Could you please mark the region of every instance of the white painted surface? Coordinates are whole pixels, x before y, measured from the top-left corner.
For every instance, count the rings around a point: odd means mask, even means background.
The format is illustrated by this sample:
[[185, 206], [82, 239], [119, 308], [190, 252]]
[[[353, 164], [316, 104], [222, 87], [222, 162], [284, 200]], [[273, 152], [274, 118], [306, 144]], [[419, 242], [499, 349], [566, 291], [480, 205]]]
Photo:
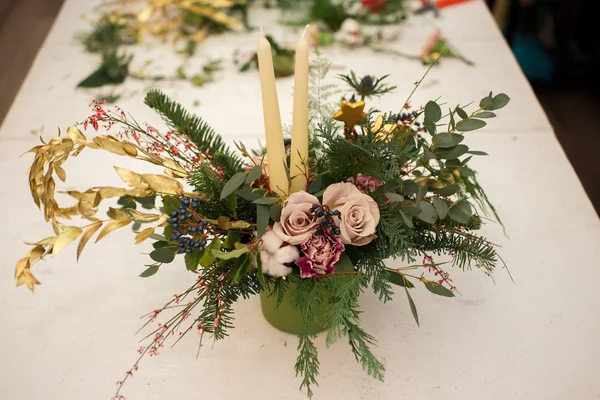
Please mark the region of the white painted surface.
[[[382, 305], [370, 294], [362, 298], [364, 326], [380, 340], [376, 353], [387, 367], [385, 384], [372, 380], [356, 364], [345, 342], [326, 350], [320, 337], [321, 376], [315, 399], [464, 399], [555, 400], [600, 398], [597, 361], [600, 355], [600, 298], [595, 295], [600, 277], [600, 222], [550, 128], [547, 119], [480, 1], [447, 9], [443, 20], [435, 21], [464, 53], [478, 64], [474, 68], [449, 59], [431, 73], [430, 82], [415, 99], [415, 104], [442, 94], [449, 103], [475, 101], [489, 90], [507, 92], [514, 100], [486, 130], [471, 134], [468, 142], [475, 148], [488, 151], [492, 157], [475, 160], [480, 178], [506, 223], [509, 240], [498, 226], [486, 226], [484, 233], [504, 247], [500, 250], [515, 279], [514, 285], [503, 270], [496, 273], [496, 285], [482, 274], [454, 272], [453, 277], [463, 295], [455, 299], [438, 298], [424, 290], [412, 291], [421, 317], [421, 328], [416, 327], [402, 291], [394, 302]], [[3, 174], [0, 201], [4, 228], [0, 248], [4, 262], [0, 271], [0, 319], [4, 328], [0, 342], [0, 398], [10, 400], [91, 400], [111, 398], [116, 382], [136, 359], [138, 318], [186, 287], [192, 279], [181, 263], [173, 263], [151, 279], [139, 279], [150, 244], [134, 247], [132, 235], [126, 228], [85, 249], [79, 266], [75, 262], [75, 248], [67, 249], [56, 259], [35, 266], [35, 273], [43, 283], [34, 294], [14, 288], [13, 265], [27, 249], [22, 243], [52, 234], [29, 196], [25, 172], [31, 157], [15, 158], [38, 141], [28, 130], [45, 126], [45, 137], [88, 115], [89, 94], [72, 88], [96, 62], [73, 46], [73, 34], [86, 26], [78, 17], [89, 10], [90, 2], [68, 0], [0, 132], [0, 170]], [[204, 348], [196, 361], [196, 337], [192, 334], [173, 349], [166, 348], [158, 358], [147, 358], [124, 391], [128, 400], [224, 398], [229, 399], [304, 399], [293, 372], [296, 339], [271, 328], [261, 316], [257, 298], [237, 305], [237, 322], [229, 340]], [[185, 104], [202, 101], [196, 110], [229, 138], [242, 138], [251, 147], [262, 134], [257, 73], [237, 74], [230, 67], [217, 83], [197, 90], [180, 83], [162, 88]], [[400, 107], [413, 82], [419, 78], [425, 68], [412, 61], [359, 51], [328, 51], [335, 64], [350, 65], [360, 73], [392, 73], [401, 90], [378, 103], [383, 108]], [[142, 170], [147, 167], [127, 159], [87, 150], [67, 165], [68, 189], [121, 183], [110, 167], [116, 165]], [[212, 37], [201, 50], [229, 58], [234, 47], [251, 48], [256, 40], [249, 35]], [[158, 120], [141, 102], [143, 86], [128, 81], [126, 88], [135, 92], [118, 103], [138, 119]], [[415, 17], [395, 47], [418, 50], [427, 31]], [[163, 47], [148, 49], [166, 61], [156, 68], [171, 72], [178, 64]], [[282, 110], [291, 110], [291, 79], [280, 81]], [[236, 108], [237, 118], [224, 117], [223, 108], [230, 105]], [[268, 15], [259, 12], [254, 21], [268, 22]]]

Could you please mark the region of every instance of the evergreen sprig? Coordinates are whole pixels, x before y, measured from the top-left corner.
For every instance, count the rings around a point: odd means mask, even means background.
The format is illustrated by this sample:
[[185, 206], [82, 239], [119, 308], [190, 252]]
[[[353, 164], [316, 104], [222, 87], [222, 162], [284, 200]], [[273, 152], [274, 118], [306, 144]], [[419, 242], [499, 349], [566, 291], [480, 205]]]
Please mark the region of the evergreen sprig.
[[300, 389], [306, 389], [309, 398], [313, 397], [312, 386], [314, 385], [319, 386], [316, 379], [319, 373], [319, 368], [318, 351], [314, 343], [316, 336], [313, 326], [316, 324], [323, 324], [323, 319], [316, 314], [316, 310], [324, 302], [324, 292], [318, 281], [310, 279], [303, 279], [298, 276], [290, 276], [291, 280], [297, 286], [291, 295], [291, 306], [300, 310], [301, 318], [297, 360], [295, 366], [296, 375], [302, 378]]
[[442, 254], [450, 253], [452, 256], [452, 263], [462, 269], [471, 268], [473, 264], [482, 267], [488, 272], [492, 273], [499, 258], [493, 245], [483, 237], [474, 235], [466, 232], [444, 228], [438, 228], [430, 230], [416, 230], [414, 238], [414, 249], [421, 254], [425, 253]]
[[168, 125], [174, 130], [190, 138], [191, 141], [196, 144], [201, 152], [213, 156], [218, 153], [222, 153], [229, 158], [228, 164], [236, 165], [241, 169], [241, 162], [234, 154], [224, 142], [220, 135], [215, 132], [201, 117], [191, 114], [182, 106], [178, 103], [172, 100], [159, 90], [150, 90], [145, 97], [145, 103], [160, 114]]

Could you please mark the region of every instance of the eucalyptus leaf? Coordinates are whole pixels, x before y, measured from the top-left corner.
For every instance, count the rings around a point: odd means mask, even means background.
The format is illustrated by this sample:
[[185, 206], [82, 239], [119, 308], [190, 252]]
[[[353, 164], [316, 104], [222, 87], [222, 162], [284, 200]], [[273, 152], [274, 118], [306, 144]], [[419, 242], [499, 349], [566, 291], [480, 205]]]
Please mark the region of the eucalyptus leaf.
[[411, 217], [401, 209], [398, 212], [402, 218], [403, 222], [410, 228], [414, 228], [413, 227], [412, 217]]
[[448, 210], [448, 216], [455, 221], [465, 225], [468, 223], [473, 215], [472, 206], [464, 199], [462, 199], [452, 204]]
[[469, 150], [468, 146], [460, 144], [450, 148], [435, 148], [434, 152], [439, 159], [456, 159], [468, 152]]
[[420, 185], [417, 194], [416, 193], [415, 204], [417, 206], [419, 206], [422, 200], [427, 193], [427, 188], [423, 186]]
[[459, 134], [450, 134], [446, 132], [443, 132], [438, 134], [433, 137], [433, 141], [438, 148], [452, 148], [460, 143], [464, 140], [464, 136]]
[[461, 119], [466, 120], [464, 119], [468, 119], [468, 114], [461, 108], [457, 106], [456, 109], [457, 114], [459, 115]]
[[385, 194], [386, 198], [391, 201], [394, 202], [399, 202], [404, 201], [404, 197], [401, 195], [396, 193], [390, 192], [386, 193]]
[[400, 190], [402, 194], [406, 197], [416, 194], [418, 191], [420, 186], [418, 184], [411, 180], [400, 181], [399, 186]]
[[456, 124], [454, 117], [454, 114], [450, 108], [449, 110], [450, 123], [450, 128], [455, 130]]
[[448, 206], [445, 200], [444, 200], [439, 197], [435, 196], [432, 198], [432, 202], [436, 212], [440, 219], [442, 219], [446, 218], [448, 211]]
[[173, 261], [175, 256], [173, 249], [167, 247], [164, 247], [153, 250], [150, 254], [150, 257], [155, 261], [163, 263], [169, 263]]
[[164, 247], [168, 245], [168, 242], [164, 241], [159, 241], [152, 243], [153, 248], [156, 249]]
[[473, 131], [484, 127], [488, 124], [485, 121], [473, 118], [469, 118], [471, 119], [464, 120], [458, 123], [457, 126], [457, 130], [462, 132]]
[[506, 94], [502, 93], [493, 97], [491, 104], [491, 107], [488, 108], [491, 110], [496, 110], [500, 109], [504, 107], [509, 103], [510, 99]]
[[390, 270], [386, 270], [385, 272], [390, 283], [403, 287], [412, 288], [414, 288], [414, 285], [407, 279], [401, 274], [395, 271]]
[[447, 297], [455, 297], [455, 294], [449, 289], [444, 286], [432, 281], [424, 281], [425, 286], [430, 292], [440, 296]]
[[273, 220], [275, 222], [279, 222], [280, 220], [282, 209], [283, 209], [281, 205], [277, 204], [276, 204], [270, 207], [270, 214], [271, 220]]
[[492, 118], [496, 117], [496, 114], [492, 112], [488, 111], [483, 111], [476, 114], [477, 119], [478, 118]]
[[433, 205], [426, 201], [422, 201], [419, 205], [419, 208], [423, 211], [416, 217], [421, 220], [430, 224], [434, 224], [437, 220], [437, 214], [435, 209]]
[[155, 274], [159, 269], [159, 265], [152, 265], [141, 273], [139, 276], [142, 277], [149, 277]]
[[414, 217], [420, 214], [422, 211], [421, 209], [415, 206], [408, 206], [400, 208], [402, 211], [411, 216]]
[[261, 198], [265, 196], [267, 192], [267, 190], [248, 187], [243, 187], [245, 188], [242, 188], [237, 191], [237, 195], [247, 200], [252, 201]]
[[270, 209], [267, 205], [261, 204], [257, 204], [257, 238], [261, 238], [265, 231], [268, 225], [270, 217]]
[[447, 197], [452, 195], [458, 191], [459, 187], [460, 186], [456, 183], [452, 183], [442, 188], [435, 190], [434, 193], [439, 195], [442, 196]]
[[492, 96], [492, 92], [490, 92], [489, 95], [481, 99], [480, 103], [479, 104], [480, 108], [490, 108], [492, 105], [493, 98]]
[[246, 180], [246, 172], [239, 172], [234, 175], [231, 178], [224, 186], [221, 193], [220, 198], [222, 200], [226, 198], [231, 194], [235, 192]]
[[436, 122], [440, 120], [442, 116], [442, 112], [440, 106], [434, 101], [429, 101], [426, 105], [424, 110], [425, 114], [425, 120], [430, 120], [428, 121]]
[[481, 151], [471, 150], [467, 152], [469, 154], [483, 156], [487, 156], [488, 154], [488, 153]]
[[250, 184], [260, 177], [262, 173], [262, 169], [261, 166], [257, 165], [251, 169], [246, 178], [246, 184]]
[[405, 286], [405, 290], [409, 303], [412, 314], [418, 326], [420, 326], [419, 324], [419, 320], [417, 310], [413, 300], [409, 293], [407, 288]]
[[261, 197], [263, 198], [259, 198], [253, 201], [254, 204], [265, 205], [270, 205], [274, 204], [278, 202], [278, 198], [272, 197]]

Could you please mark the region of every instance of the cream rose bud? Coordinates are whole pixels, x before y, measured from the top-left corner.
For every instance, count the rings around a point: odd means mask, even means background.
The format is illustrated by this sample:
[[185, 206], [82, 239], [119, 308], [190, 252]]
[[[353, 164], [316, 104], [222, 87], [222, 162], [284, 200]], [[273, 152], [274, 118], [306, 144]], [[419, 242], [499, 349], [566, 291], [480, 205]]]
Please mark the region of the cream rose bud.
[[341, 215], [341, 219], [334, 218], [335, 223], [340, 227], [342, 243], [350, 245], [359, 246], [366, 245], [376, 238], [376, 228], [380, 219], [380, 213], [376, 202], [368, 195], [363, 193], [354, 185], [350, 183], [339, 183], [329, 186], [325, 191], [323, 197], [323, 203], [331, 209], [340, 211]]
[[280, 239], [289, 244], [298, 245], [305, 241], [316, 229], [318, 221], [315, 215], [310, 213], [309, 210], [313, 204], [319, 204], [318, 199], [314, 196], [303, 191], [299, 191], [292, 194], [288, 197], [284, 205], [279, 222], [275, 223], [273, 227], [273, 231]]

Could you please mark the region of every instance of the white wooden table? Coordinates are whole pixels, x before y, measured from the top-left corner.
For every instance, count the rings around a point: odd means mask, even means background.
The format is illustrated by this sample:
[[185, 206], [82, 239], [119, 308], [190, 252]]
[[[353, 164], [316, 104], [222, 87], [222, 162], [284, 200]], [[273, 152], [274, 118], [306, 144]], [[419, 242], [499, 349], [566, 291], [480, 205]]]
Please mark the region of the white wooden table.
[[[428, 81], [415, 97], [413, 105], [441, 95], [451, 104], [477, 101], [490, 90], [507, 93], [513, 100], [485, 130], [469, 135], [471, 145], [492, 155], [475, 161], [481, 180], [505, 221], [510, 239], [504, 236], [499, 226], [489, 225], [484, 231], [492, 241], [502, 245], [501, 253], [515, 278], [514, 284], [502, 269], [496, 275], [496, 285], [480, 273], [453, 271], [453, 278], [463, 295], [453, 299], [434, 297], [424, 290], [412, 291], [421, 318], [421, 328], [416, 327], [402, 291], [394, 302], [382, 305], [369, 293], [362, 298], [364, 327], [380, 341], [376, 352], [387, 368], [385, 384], [372, 380], [357, 365], [344, 342], [325, 350], [323, 337], [318, 339], [322, 369], [315, 399], [501, 399], [552, 400], [600, 398], [597, 361], [600, 355], [600, 297], [595, 295], [600, 277], [600, 223], [542, 110], [481, 0], [443, 10], [442, 18], [414, 17], [401, 29], [401, 40], [393, 45], [406, 52], [419, 52], [426, 35], [438, 25], [460, 51], [477, 64], [473, 68], [455, 60], [445, 60], [432, 71]], [[95, 245], [89, 245], [77, 266], [74, 249], [65, 250], [58, 258], [36, 265], [35, 273], [43, 283], [34, 294], [14, 288], [13, 265], [28, 248], [22, 243], [52, 235], [30, 198], [25, 172], [32, 158], [17, 156], [38, 142], [31, 130], [42, 128], [46, 139], [87, 116], [91, 93], [72, 89], [95, 65], [96, 59], [81, 52], [72, 37], [87, 26], [79, 15], [90, 12], [93, 2], [67, 1], [0, 131], [0, 170], [3, 174], [0, 201], [4, 226], [0, 248], [4, 262], [0, 271], [0, 319], [4, 327], [0, 344], [0, 392], [3, 399], [109, 400], [117, 382], [135, 360], [139, 337], [134, 336], [143, 315], [186, 287], [192, 278], [180, 263], [173, 263], [150, 279], [139, 278], [150, 244], [134, 247], [131, 232], [124, 228]], [[147, 358], [124, 391], [128, 400], [221, 398], [226, 399], [304, 399], [293, 371], [297, 338], [274, 330], [261, 316], [257, 298], [237, 304], [236, 323], [230, 339], [204, 348], [196, 360], [196, 338], [193, 334], [156, 358]], [[160, 88], [199, 113], [230, 140], [242, 138], [252, 147], [263, 134], [257, 71], [239, 75], [228, 61], [217, 83], [198, 89], [184, 82], [164, 85]], [[417, 62], [363, 50], [353, 51], [329, 49], [325, 52], [340, 69], [333, 72], [390, 73], [399, 91], [372, 105], [396, 110], [426, 69]], [[111, 165], [141, 170], [148, 167], [126, 159], [88, 150], [67, 166], [67, 189], [121, 184]], [[255, 45], [256, 35], [241, 34], [210, 38], [202, 47], [195, 65], [202, 65], [203, 57], [231, 59], [234, 48], [250, 51]], [[159, 121], [142, 103], [145, 84], [129, 80], [119, 105], [140, 120]], [[164, 60], [153, 69], [172, 74], [179, 63], [165, 47], [148, 45], [139, 49], [138, 61], [142, 64], [144, 55]], [[279, 80], [280, 100], [285, 122], [291, 122], [292, 78]], [[262, 11], [251, 14], [252, 24], [262, 23], [269, 32], [280, 32], [275, 14]], [[282, 35], [293, 44], [296, 33]], [[201, 106], [191, 107], [197, 98]]]

